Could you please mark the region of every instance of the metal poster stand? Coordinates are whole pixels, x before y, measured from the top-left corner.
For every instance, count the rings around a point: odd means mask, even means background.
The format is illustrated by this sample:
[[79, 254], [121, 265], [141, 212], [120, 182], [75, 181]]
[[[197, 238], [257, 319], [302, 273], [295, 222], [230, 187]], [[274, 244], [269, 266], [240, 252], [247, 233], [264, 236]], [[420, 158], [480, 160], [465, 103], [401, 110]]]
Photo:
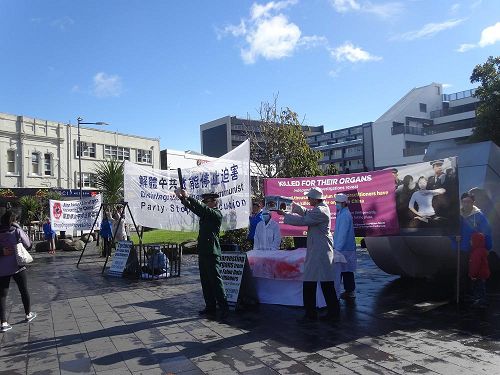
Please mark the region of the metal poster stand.
[[[109, 204], [101, 204], [101, 205], [95, 219], [90, 232], [86, 239], [85, 244], [78, 261], [76, 267], [78, 268], [80, 263], [89, 241], [90, 235], [93, 232], [101, 211], [105, 210], [109, 206], [123, 205], [123, 210], [127, 209], [134, 226], [139, 237], [139, 247], [142, 248], [143, 229], [141, 226], [141, 230], [139, 233], [138, 227], [135, 221], [131, 211], [127, 202], [119, 202], [121, 203]], [[122, 215], [119, 219], [113, 234], [111, 241], [114, 242], [119, 225], [123, 219]], [[106, 251], [106, 258], [103, 266], [102, 273], [104, 273], [109, 257], [109, 255]]]

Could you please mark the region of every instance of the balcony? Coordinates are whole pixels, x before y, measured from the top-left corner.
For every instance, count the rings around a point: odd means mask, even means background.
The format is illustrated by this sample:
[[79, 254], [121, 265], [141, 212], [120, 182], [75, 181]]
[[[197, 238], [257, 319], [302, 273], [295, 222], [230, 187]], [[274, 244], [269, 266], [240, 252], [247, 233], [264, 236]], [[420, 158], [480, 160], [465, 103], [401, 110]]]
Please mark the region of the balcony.
[[421, 147], [415, 147], [403, 149], [403, 156], [406, 157], [422, 155], [426, 154], [427, 146], [423, 146]]
[[452, 115], [467, 112], [476, 110], [477, 107], [479, 103], [477, 101], [476, 103], [472, 103], [455, 107], [444, 108], [440, 110], [435, 110], [430, 112], [430, 118], [433, 119], [440, 117]]
[[471, 90], [467, 90], [455, 93], [449, 94], [443, 94], [442, 96], [442, 100], [445, 101], [451, 101], [463, 99], [465, 98], [474, 96], [475, 90], [477, 89], [469, 89]]

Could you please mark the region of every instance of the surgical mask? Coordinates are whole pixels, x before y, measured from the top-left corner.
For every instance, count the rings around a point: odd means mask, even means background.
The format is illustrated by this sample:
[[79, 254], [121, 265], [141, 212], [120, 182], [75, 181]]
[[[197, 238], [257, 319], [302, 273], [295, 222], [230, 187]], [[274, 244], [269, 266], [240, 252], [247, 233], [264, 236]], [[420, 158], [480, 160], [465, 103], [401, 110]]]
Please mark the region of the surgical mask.
[[340, 211], [342, 208], [343, 207], [341, 203], [336, 203], [336, 207], [337, 211]]
[[263, 214], [262, 216], [263, 220], [267, 223], [270, 219], [272, 217], [268, 214]]

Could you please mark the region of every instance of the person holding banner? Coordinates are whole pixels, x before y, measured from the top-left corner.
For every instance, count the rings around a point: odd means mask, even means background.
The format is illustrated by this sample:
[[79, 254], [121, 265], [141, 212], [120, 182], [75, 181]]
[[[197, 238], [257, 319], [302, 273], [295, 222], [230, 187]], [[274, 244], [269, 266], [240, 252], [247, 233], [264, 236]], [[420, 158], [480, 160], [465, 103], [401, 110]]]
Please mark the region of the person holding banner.
[[346, 259], [346, 263], [339, 263], [342, 281], [344, 286], [344, 291], [339, 297], [347, 301], [352, 301], [355, 297], [355, 281], [354, 274], [357, 266], [355, 237], [352, 216], [348, 207], [347, 208], [348, 200], [347, 195], [343, 193], [335, 194], [336, 212], [336, 217], [334, 235], [334, 246], [335, 250], [341, 252]]
[[320, 282], [321, 287], [328, 309], [328, 313], [319, 320], [328, 321], [338, 321], [340, 314], [340, 308], [335, 289], [334, 281], [335, 279], [334, 264], [333, 241], [330, 229], [330, 210], [327, 204], [323, 201], [324, 197], [322, 189], [315, 187], [305, 193], [308, 199], [309, 203], [313, 208], [309, 210], [295, 203], [292, 203], [292, 213], [288, 214], [281, 210], [275, 211], [279, 214], [284, 216], [284, 223], [296, 226], [307, 226], [307, 251], [304, 265], [303, 286], [303, 303], [306, 311], [304, 316], [297, 322], [302, 323], [315, 322], [318, 318], [316, 308], [316, 297], [317, 283]]
[[253, 250], [279, 250], [281, 243], [281, 235], [279, 225], [277, 222], [271, 219], [271, 215], [269, 211], [262, 211], [262, 217], [263, 221], [260, 221], [257, 225], [255, 230], [254, 243]]
[[203, 294], [206, 306], [199, 314], [211, 317], [215, 317], [217, 303], [221, 311], [220, 319], [225, 319], [228, 315], [229, 309], [220, 270], [220, 261], [221, 251], [219, 235], [223, 217], [221, 211], [217, 208], [218, 204], [218, 194], [214, 193], [201, 194], [202, 201], [200, 202], [189, 196], [184, 189], [178, 188], [175, 193], [183, 205], [199, 217], [198, 252], [199, 271]]

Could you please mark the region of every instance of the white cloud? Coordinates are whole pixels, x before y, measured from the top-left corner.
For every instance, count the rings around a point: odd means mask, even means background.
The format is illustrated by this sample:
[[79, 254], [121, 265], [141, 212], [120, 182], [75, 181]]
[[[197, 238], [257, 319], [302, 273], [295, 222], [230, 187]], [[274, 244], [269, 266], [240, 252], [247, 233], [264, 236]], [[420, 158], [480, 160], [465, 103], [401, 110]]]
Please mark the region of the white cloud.
[[58, 28], [59, 30], [64, 31], [75, 23], [74, 20], [67, 16], [66, 16], [59, 19], [57, 19], [51, 22], [51, 26], [54, 27]]
[[122, 81], [120, 77], [116, 75], [109, 75], [103, 72], [98, 72], [93, 78], [93, 92], [95, 96], [100, 98], [111, 97], [117, 97], [121, 95], [122, 91]]
[[354, 0], [331, 0], [331, 3], [334, 8], [337, 12], [343, 13], [348, 12], [352, 10], [360, 10], [361, 6], [360, 7], [359, 3]]
[[399, 2], [375, 3], [377, 4], [372, 3], [371, 1], [359, 2], [355, 0], [329, 0], [335, 10], [340, 13], [345, 13], [353, 11], [368, 13], [373, 14], [381, 18], [389, 18], [397, 15], [402, 12], [404, 8], [403, 4]]
[[465, 52], [474, 48], [476, 48], [476, 45], [474, 44], [461, 44], [457, 50], [455, 51], [460, 52]]
[[481, 33], [481, 37], [479, 43], [479, 47], [483, 47], [497, 43], [500, 39], [500, 22], [497, 22], [496, 24], [488, 27], [484, 29]]
[[249, 47], [241, 51], [241, 55], [245, 63], [254, 63], [259, 55], [268, 60], [279, 59], [291, 55], [295, 49], [300, 38], [301, 32], [298, 26], [290, 22], [283, 14], [263, 20], [259, 21], [257, 25], [246, 37]]
[[453, 87], [453, 86], [452, 84], [444, 83], [443, 85], [442, 83], [442, 88], [445, 89]]
[[376, 61], [380, 60], [383, 58], [370, 54], [369, 52], [365, 51], [359, 47], [355, 47], [351, 42], [345, 42], [344, 44], [330, 51], [332, 56], [338, 61], [347, 61], [355, 63], [357, 62]]
[[500, 42], [500, 22], [499, 22], [482, 30], [480, 39], [477, 44], [472, 44], [468, 43], [462, 44], [455, 50], [458, 52], [465, 52], [472, 49], [479, 47], [483, 48]]
[[432, 37], [438, 33], [448, 29], [454, 28], [464, 21], [464, 19], [453, 19], [438, 23], [429, 23], [423, 26], [421, 29], [404, 33], [400, 35], [390, 38], [394, 40], [399, 40], [410, 41], [423, 38], [428, 38]]
[[72, 93], [76, 93], [80, 92], [80, 87], [77, 85], [73, 85], [72, 89], [71, 87], [71, 91]]
[[265, 4], [252, 4], [249, 17], [241, 20], [239, 24], [226, 26], [223, 30], [217, 32], [219, 38], [225, 35], [230, 35], [244, 38], [245, 45], [240, 50], [241, 57], [246, 64], [254, 64], [259, 58], [263, 58], [267, 60], [273, 60], [291, 56], [297, 48], [302, 47], [306, 48], [327, 44], [326, 38], [319, 36], [302, 36], [302, 32], [299, 26], [289, 20], [281, 11], [297, 3], [297, 0], [286, 0], [282, 1], [272, 1]]
[[262, 5], [255, 3], [252, 5], [250, 13], [251, 13], [251, 19], [256, 20], [264, 17], [268, 17], [272, 11], [278, 11], [286, 8], [291, 5], [295, 5], [297, 2], [297, 0], [286, 0], [284, 1], [277, 1], [279, 2], [272, 1], [266, 4]]

